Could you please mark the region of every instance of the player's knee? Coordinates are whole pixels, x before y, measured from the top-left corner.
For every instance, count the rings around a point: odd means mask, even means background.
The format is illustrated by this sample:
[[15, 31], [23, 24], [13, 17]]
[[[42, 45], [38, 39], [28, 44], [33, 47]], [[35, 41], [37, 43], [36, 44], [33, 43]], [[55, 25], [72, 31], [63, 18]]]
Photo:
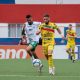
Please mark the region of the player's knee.
[[31, 51], [30, 50], [30, 48], [26, 48], [27, 52]]
[[48, 56], [52, 56], [52, 53], [48, 53]]
[[53, 52], [53, 50], [48, 50], [48, 54], [52, 54]]
[[33, 46], [29, 46], [25, 49], [28, 51], [31, 51], [32, 47]]
[[72, 50], [73, 55], [74, 54], [74, 50]]

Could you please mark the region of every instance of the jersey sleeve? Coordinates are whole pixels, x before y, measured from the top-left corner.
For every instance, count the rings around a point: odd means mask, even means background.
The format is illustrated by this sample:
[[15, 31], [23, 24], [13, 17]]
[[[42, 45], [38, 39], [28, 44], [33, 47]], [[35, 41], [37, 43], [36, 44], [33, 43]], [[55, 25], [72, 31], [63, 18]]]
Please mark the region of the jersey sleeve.
[[58, 27], [54, 22], [53, 25], [53, 29], [58, 29]]
[[76, 36], [76, 32], [74, 30], [73, 32], [73, 36]]

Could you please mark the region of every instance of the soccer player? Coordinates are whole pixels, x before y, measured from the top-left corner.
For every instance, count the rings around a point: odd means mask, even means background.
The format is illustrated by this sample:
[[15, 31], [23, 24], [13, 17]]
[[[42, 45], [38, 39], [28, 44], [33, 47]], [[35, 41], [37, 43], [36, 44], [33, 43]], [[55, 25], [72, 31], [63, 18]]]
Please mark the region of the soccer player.
[[49, 69], [49, 74], [54, 75], [55, 73], [55, 67], [53, 63], [53, 59], [52, 56], [55, 43], [54, 36], [55, 30], [54, 32], [55, 28], [61, 36], [63, 38], [64, 38], [60, 30], [56, 24], [52, 22], [50, 22], [50, 16], [47, 14], [45, 14], [43, 18], [44, 23], [42, 23], [39, 27], [39, 32], [38, 30], [36, 34], [39, 35], [37, 34], [41, 33], [42, 41], [43, 52], [45, 56], [48, 61]]
[[72, 25], [70, 23], [67, 31], [66, 29], [66, 36], [67, 40], [66, 51], [70, 56], [71, 59], [74, 63], [75, 61], [75, 51], [74, 53], [75, 49], [75, 44], [76, 32], [72, 29]]
[[[29, 44], [26, 49], [29, 54], [30, 55], [32, 59], [38, 59], [38, 57], [35, 52], [35, 50], [38, 44], [39, 40], [39, 36], [37, 35], [36, 34], [37, 29], [38, 31], [38, 27], [41, 23], [42, 22], [37, 22], [33, 21], [33, 19], [31, 15], [27, 15], [26, 17], [27, 23], [26, 21], [24, 25], [25, 27], [25, 31], [27, 38], [28, 44]], [[41, 63], [39, 70], [41, 71], [43, 65]]]

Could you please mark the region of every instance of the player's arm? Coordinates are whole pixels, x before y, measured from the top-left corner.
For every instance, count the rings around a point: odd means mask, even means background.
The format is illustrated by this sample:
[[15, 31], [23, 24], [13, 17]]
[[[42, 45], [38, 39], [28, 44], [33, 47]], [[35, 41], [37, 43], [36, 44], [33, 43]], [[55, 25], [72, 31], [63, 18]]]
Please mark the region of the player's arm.
[[21, 35], [22, 33], [22, 35], [26, 35], [25, 32], [25, 26], [27, 25], [23, 24], [22, 29]]
[[18, 45], [20, 45], [22, 40], [22, 36], [25, 35], [25, 24], [22, 25], [21, 37], [20, 41], [19, 41]]
[[68, 38], [68, 33], [66, 31], [66, 41]]
[[73, 32], [71, 35], [67, 34], [67, 36], [69, 36], [71, 38], [76, 38], [77, 37], [76, 32]]
[[75, 31], [73, 37], [76, 38], [77, 38], [76, 32]]
[[56, 31], [57, 29], [57, 31], [64, 40], [65, 38], [62, 34], [61, 30], [57, 27]]
[[55, 23], [54, 24], [53, 29], [56, 29], [59, 34], [60, 34], [63, 39], [65, 37], [63, 36], [61, 31]]
[[36, 33], [36, 35], [39, 35], [41, 33], [41, 29], [42, 27], [43, 26], [39, 25], [38, 30]]

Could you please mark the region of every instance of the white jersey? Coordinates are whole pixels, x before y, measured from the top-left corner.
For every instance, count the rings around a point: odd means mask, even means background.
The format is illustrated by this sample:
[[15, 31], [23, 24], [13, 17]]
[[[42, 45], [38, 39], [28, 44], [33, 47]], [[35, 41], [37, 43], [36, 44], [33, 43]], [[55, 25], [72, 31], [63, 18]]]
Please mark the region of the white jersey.
[[25, 28], [27, 39], [28, 42], [26, 43], [30, 43], [32, 41], [40, 42], [39, 41], [40, 36], [38, 35], [36, 35], [36, 33], [38, 29], [38, 26], [42, 23], [40, 22], [33, 22], [33, 24], [31, 25], [28, 24], [28, 22], [25, 23], [26, 27]]

